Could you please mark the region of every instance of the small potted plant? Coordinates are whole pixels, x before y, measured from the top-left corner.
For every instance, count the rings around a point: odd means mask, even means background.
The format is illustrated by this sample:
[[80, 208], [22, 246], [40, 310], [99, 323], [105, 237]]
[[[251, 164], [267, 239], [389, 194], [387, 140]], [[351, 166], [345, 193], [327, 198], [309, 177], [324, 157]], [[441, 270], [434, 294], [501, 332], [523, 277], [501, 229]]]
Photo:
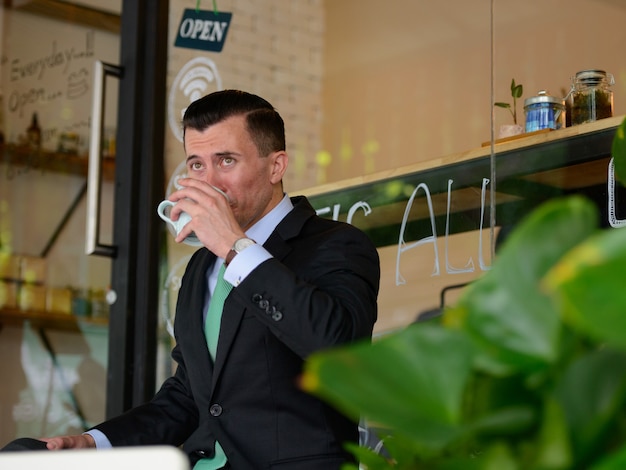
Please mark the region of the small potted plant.
[[503, 108], [508, 109], [512, 116], [514, 124], [512, 125], [501, 125], [500, 127], [499, 138], [502, 138], [520, 134], [524, 132], [523, 126], [517, 124], [517, 99], [523, 95], [523, 84], [517, 84], [513, 78], [510, 87], [511, 91], [511, 95], [513, 99], [513, 105], [506, 102], [495, 102], [494, 105]]

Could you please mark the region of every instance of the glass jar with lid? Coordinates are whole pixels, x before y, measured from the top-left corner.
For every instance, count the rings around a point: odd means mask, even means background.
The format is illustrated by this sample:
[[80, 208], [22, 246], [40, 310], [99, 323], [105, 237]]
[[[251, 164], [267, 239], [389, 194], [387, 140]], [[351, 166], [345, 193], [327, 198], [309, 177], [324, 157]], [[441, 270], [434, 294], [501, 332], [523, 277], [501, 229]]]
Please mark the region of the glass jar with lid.
[[525, 132], [532, 132], [544, 129], [559, 129], [564, 127], [565, 105], [562, 98], [558, 98], [549, 95], [546, 90], [540, 90], [536, 96], [529, 98], [524, 101], [524, 107], [526, 120], [525, 127]]
[[593, 69], [578, 72], [572, 79], [572, 87], [567, 100], [569, 111], [571, 125], [575, 125], [590, 122], [613, 116], [613, 93], [610, 88], [614, 83], [614, 79], [613, 75], [602, 70]]

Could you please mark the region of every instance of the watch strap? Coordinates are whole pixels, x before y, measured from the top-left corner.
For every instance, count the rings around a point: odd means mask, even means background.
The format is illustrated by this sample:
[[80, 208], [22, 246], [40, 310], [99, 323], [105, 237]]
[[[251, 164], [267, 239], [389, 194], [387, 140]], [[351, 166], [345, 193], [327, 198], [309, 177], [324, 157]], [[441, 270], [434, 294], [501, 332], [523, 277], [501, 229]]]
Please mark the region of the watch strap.
[[236, 255], [250, 246], [257, 243], [253, 240], [246, 237], [237, 240], [225, 258], [224, 263], [227, 267]]
[[225, 258], [224, 264], [227, 266], [231, 263], [233, 259], [237, 254], [237, 252], [233, 249], [235, 248], [231, 248], [231, 250], [230, 250]]

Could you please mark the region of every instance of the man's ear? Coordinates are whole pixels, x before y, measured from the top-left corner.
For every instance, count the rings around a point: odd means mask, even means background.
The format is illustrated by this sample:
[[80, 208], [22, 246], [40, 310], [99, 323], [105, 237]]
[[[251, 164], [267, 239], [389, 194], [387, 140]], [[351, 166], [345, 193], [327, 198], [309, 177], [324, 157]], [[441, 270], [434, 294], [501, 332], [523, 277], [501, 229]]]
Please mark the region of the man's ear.
[[279, 151], [271, 154], [269, 157], [271, 160], [271, 172], [270, 176], [272, 184], [276, 184], [281, 181], [286, 171], [288, 164], [289, 159], [288, 154], [284, 151]]

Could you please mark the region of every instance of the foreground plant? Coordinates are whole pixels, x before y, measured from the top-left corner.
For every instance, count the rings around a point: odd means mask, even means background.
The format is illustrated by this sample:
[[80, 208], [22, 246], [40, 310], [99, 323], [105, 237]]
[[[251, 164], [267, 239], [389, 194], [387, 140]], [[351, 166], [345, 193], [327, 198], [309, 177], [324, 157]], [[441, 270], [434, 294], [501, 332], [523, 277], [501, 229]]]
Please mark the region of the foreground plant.
[[[599, 229], [597, 208], [588, 200], [577, 196], [549, 201], [526, 217], [501, 247], [490, 271], [467, 287], [456, 305], [445, 311], [441, 322], [417, 323], [374, 342], [317, 353], [309, 359], [302, 381], [303, 388], [329, 401], [354, 418], [364, 417], [384, 441], [384, 455], [364, 447], [350, 447], [366, 469], [588, 469], [601, 470], [626, 468], [626, 292], [623, 275], [626, 264], [626, 229]], [[626, 119], [616, 134], [612, 151], [618, 176], [626, 174]]]

